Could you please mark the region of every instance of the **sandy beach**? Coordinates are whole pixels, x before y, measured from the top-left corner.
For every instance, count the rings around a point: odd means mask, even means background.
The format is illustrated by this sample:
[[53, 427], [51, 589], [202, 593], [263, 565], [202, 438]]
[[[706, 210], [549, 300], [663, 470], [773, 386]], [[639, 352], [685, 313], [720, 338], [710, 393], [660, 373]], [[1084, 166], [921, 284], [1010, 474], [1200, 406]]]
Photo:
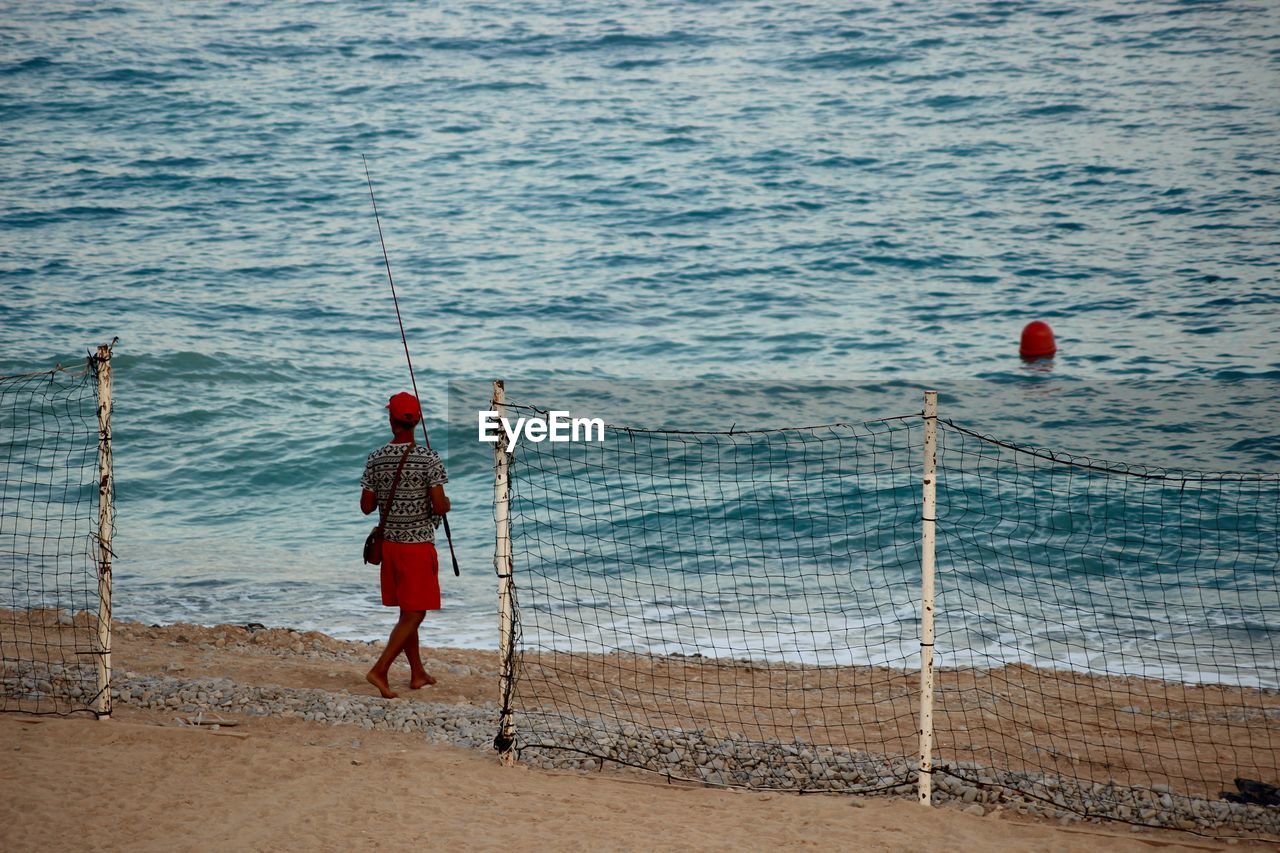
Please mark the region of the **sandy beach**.
[[424, 745], [421, 737], [387, 732], [364, 732], [292, 720], [252, 719], [222, 733], [174, 726], [171, 714], [124, 709], [111, 721], [0, 716], [0, 741], [7, 759], [0, 767], [0, 843], [7, 850], [454, 850], [727, 850], [791, 848], [890, 851], [917, 849], [1075, 851], [1220, 850], [1228, 845], [1170, 831], [1128, 832], [1124, 826], [1065, 827], [997, 812], [981, 819], [944, 807], [929, 810], [905, 800], [827, 795], [760, 794], [677, 786], [613, 773], [583, 773], [502, 767], [490, 756], [463, 748]]
[[[436, 648], [423, 651], [439, 683], [392, 701], [377, 699], [362, 677], [375, 646], [280, 629], [117, 624], [113, 652], [121, 684], [183, 683], [257, 686], [281, 692], [306, 691], [387, 707], [390, 715], [424, 702], [456, 706], [478, 720], [468, 748], [432, 742], [419, 731], [391, 731], [310, 721], [294, 710], [265, 715], [222, 707], [207, 713], [223, 725], [189, 725], [198, 718], [178, 701], [148, 703], [127, 693], [110, 720], [0, 714], [0, 841], [5, 849], [338, 850], [357, 845], [379, 849], [676, 849], [762, 849], [786, 846], [831, 849], [1113, 850], [1216, 849], [1262, 843], [1207, 838], [1195, 834], [1025, 815], [995, 804], [972, 815], [957, 801], [926, 809], [905, 797], [741, 791], [670, 782], [656, 775], [627, 769], [549, 770], [525, 766], [503, 767], [483, 744], [492, 734], [485, 722], [496, 717], [497, 659], [492, 652]], [[407, 682], [407, 668], [392, 675]]]

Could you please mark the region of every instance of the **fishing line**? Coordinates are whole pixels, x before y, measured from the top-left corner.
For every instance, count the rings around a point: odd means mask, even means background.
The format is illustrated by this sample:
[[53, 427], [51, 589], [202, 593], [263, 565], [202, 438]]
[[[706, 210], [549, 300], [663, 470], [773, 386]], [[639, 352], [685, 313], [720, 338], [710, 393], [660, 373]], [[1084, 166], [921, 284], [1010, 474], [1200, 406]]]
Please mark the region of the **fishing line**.
[[[404, 327], [400, 310], [382, 230], [366, 157], [362, 154], [362, 158], [374, 213], [394, 306], [410, 375], [414, 396], [420, 400]], [[442, 516], [443, 526], [450, 553], [454, 576], [460, 576], [459, 566], [452, 541], [451, 532], [447, 514]], [[421, 424], [426, 446], [430, 449], [430, 442], [425, 417], [421, 417]]]

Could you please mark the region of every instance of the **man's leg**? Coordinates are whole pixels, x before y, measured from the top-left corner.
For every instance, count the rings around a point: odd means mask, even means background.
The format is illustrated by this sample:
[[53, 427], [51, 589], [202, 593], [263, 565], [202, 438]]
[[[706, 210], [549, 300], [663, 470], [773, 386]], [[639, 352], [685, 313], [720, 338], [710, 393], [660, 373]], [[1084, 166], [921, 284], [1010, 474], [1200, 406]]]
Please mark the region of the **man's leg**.
[[407, 640], [403, 650], [411, 669], [411, 677], [410, 688], [415, 690], [425, 686], [437, 683], [436, 679], [425, 671], [420, 654], [420, 642], [417, 628]]
[[[419, 614], [419, 624], [426, 610], [440, 608], [440, 595], [438, 581], [438, 560], [433, 543], [425, 543], [421, 545], [408, 546], [414, 550], [414, 561], [412, 569], [406, 576], [408, 598], [423, 609]], [[437, 680], [424, 670], [420, 652], [420, 641], [416, 625], [412, 635], [406, 638], [402, 650], [410, 666], [411, 674], [410, 688], [415, 690], [427, 685], [435, 684]]]
[[417, 611], [401, 610], [400, 618], [392, 631], [382, 654], [366, 676], [367, 680], [376, 687], [384, 698], [396, 698], [397, 694], [391, 691], [387, 679], [391, 664], [411, 639], [416, 645], [417, 629], [425, 615], [425, 611]]

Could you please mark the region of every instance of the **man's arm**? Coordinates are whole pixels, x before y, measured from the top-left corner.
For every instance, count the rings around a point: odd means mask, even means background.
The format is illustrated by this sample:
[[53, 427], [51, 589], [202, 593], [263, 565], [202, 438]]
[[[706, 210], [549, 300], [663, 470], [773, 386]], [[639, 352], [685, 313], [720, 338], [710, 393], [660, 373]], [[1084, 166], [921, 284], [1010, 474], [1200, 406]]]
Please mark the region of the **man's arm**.
[[451, 508], [451, 502], [445, 493], [443, 485], [434, 485], [430, 487], [430, 498], [433, 512], [435, 515], [442, 516], [449, 512]]
[[375, 486], [375, 480], [372, 469], [372, 453], [366, 461], [361, 480], [362, 491], [360, 501], [360, 507], [363, 514], [368, 515], [377, 508], [377, 494], [371, 487]]

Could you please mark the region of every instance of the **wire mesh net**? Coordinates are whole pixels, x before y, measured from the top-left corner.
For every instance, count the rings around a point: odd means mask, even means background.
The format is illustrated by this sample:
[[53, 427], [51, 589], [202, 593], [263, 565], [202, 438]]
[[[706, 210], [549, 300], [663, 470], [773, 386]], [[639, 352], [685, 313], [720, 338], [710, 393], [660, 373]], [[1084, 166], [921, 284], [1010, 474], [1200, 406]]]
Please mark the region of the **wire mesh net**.
[[[918, 774], [920, 679], [919, 631], [922, 420], [919, 414], [864, 423], [737, 433], [608, 428], [603, 443], [520, 442], [509, 459], [510, 546], [516, 613], [505, 708], [514, 714], [517, 755], [540, 766], [628, 765], [705, 783], [801, 791], [914, 792]], [[947, 421], [939, 421], [933, 798], [1052, 811], [1223, 835], [1280, 835], [1276, 791], [1280, 714], [1277, 642], [1280, 476], [1201, 475], [1104, 464], [1002, 444]], [[542, 414], [530, 406], [508, 405], [510, 417]]]
[[85, 368], [0, 378], [0, 665], [4, 666], [0, 683], [0, 711], [65, 714], [80, 711], [97, 712], [99, 647], [98, 636], [98, 478], [97, 359], [90, 358]]
[[1275, 619], [1280, 610], [1280, 475], [1203, 474], [1107, 463], [1008, 445], [943, 420], [939, 432], [937, 679], [941, 700], [935, 718], [937, 751], [954, 792], [974, 786], [1011, 788], [1071, 812], [1195, 830], [1280, 830], [1280, 822], [1255, 808], [1280, 803], [1272, 787], [1280, 774], [1280, 646]]
[[918, 547], [912, 534], [919, 515], [911, 461], [919, 417], [860, 424], [746, 433], [688, 433], [609, 428], [602, 443], [521, 443], [510, 465], [510, 507], [515, 574], [520, 602], [513, 706], [522, 712], [517, 726], [520, 755], [555, 764], [554, 751], [661, 771], [669, 776], [718, 783], [805, 790], [880, 790], [911, 782], [915, 736], [911, 667], [918, 658], [912, 599], [918, 580]]

